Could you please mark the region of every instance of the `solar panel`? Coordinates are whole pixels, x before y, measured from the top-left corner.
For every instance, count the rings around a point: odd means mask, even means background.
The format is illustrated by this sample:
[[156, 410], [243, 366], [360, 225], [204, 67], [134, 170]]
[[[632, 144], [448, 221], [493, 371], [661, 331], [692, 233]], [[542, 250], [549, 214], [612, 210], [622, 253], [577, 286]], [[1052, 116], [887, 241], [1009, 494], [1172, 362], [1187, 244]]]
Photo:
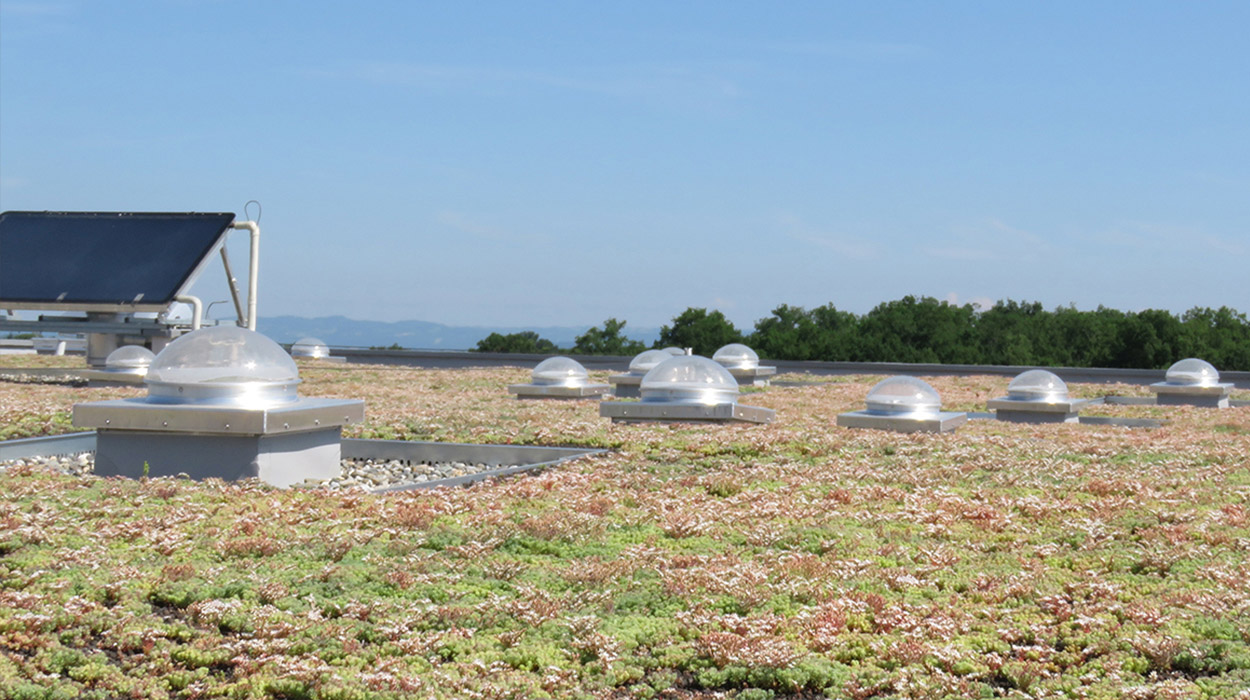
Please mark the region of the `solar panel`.
[[168, 306], [188, 286], [201, 266], [220, 244], [235, 218], [232, 213], [115, 213], [93, 212], [30, 212], [13, 211], [0, 213], [0, 308], [51, 309], [98, 311], [158, 311]]

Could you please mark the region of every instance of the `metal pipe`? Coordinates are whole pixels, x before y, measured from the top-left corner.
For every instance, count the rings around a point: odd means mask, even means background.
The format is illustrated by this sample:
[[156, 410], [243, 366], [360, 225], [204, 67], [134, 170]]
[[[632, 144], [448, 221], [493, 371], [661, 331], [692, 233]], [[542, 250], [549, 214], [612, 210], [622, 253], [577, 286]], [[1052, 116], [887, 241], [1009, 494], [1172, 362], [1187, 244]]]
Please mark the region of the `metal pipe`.
[[256, 330], [257, 314], [257, 297], [259, 265], [258, 261], [260, 229], [257, 223], [250, 221], [232, 223], [233, 228], [241, 230], [245, 229], [250, 232], [249, 279], [247, 325], [248, 330]]
[[175, 297], [175, 301], [191, 304], [192, 308], [192, 331], [200, 329], [202, 316], [203, 305], [201, 300], [197, 297], [189, 295], [179, 295]]
[[236, 317], [240, 325], [245, 322], [243, 309], [238, 288], [237, 281], [233, 274], [229, 260], [226, 245], [223, 244], [220, 249], [220, 253], [225, 271], [230, 292], [236, 312]]

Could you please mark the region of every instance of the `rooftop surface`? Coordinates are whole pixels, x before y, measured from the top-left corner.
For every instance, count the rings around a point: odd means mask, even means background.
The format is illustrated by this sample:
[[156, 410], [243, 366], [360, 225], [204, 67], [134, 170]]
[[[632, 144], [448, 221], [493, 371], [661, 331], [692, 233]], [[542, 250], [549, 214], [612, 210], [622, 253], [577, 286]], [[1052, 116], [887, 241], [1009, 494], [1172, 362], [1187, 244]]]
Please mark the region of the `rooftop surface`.
[[[6, 687], [56, 689], [67, 695], [314, 697], [524, 697], [675, 698], [1031, 696], [1148, 697], [1237, 697], [1250, 682], [1250, 410], [1107, 404], [1087, 407], [1082, 415], [1159, 418], [1167, 424], [1154, 430], [971, 421], [952, 434], [903, 434], [836, 428], [837, 414], [863, 408], [865, 394], [882, 376], [780, 376], [807, 385], [744, 389], [743, 400], [778, 412], [772, 425], [611, 424], [590, 403], [517, 402], [504, 387], [527, 381], [532, 367], [445, 370], [333, 364], [301, 362], [301, 396], [365, 399], [367, 421], [346, 431], [352, 437], [607, 447], [614, 451], [542, 472], [459, 489], [374, 496], [353, 491], [280, 491], [255, 483], [103, 480], [24, 467], [0, 473], [0, 678]], [[0, 429], [6, 438], [67, 432], [74, 402], [142, 395], [143, 390], [0, 382]], [[983, 411], [986, 400], [1004, 395], [1010, 377], [926, 377], [942, 397], [943, 410]], [[1146, 386], [1069, 383], [1072, 397], [1150, 396]], [[5, 356], [0, 367], [73, 365], [82, 359]]]

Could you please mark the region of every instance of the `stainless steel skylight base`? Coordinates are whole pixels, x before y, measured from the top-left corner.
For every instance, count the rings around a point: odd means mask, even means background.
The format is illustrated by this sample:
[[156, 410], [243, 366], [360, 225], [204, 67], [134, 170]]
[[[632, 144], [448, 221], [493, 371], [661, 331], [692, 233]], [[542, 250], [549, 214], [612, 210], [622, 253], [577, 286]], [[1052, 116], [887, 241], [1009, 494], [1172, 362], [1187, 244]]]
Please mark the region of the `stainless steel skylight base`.
[[1151, 389], [1156, 395], [1156, 404], [1161, 405], [1187, 405], [1200, 407], [1223, 408], [1229, 408], [1229, 396], [1234, 384], [1224, 383], [1204, 386], [1200, 385], [1179, 385], [1166, 382], [1160, 382], [1149, 385]]
[[305, 398], [270, 408], [248, 408], [237, 406], [151, 403], [141, 399], [126, 399], [74, 405], [73, 424], [98, 430], [96, 473], [102, 476], [174, 476], [183, 472], [193, 478], [218, 478], [229, 480], [256, 477], [282, 488], [309, 479], [326, 479], [339, 475], [341, 426], [363, 420], [364, 402], [355, 400]]
[[341, 426], [331, 428], [275, 435], [208, 435], [98, 429], [95, 474], [102, 476], [122, 476], [130, 478], [145, 476], [174, 476], [183, 473], [194, 479], [218, 478], [229, 481], [256, 477], [269, 484], [283, 488], [311, 479], [329, 479], [339, 475]]
[[756, 423], [771, 423], [775, 416], [775, 410], [732, 403], [709, 405], [641, 401], [637, 402], [605, 401], [600, 404], [600, 417], [610, 417], [613, 422], [723, 422], [738, 421]]
[[917, 432], [936, 432], [940, 433], [953, 431], [967, 421], [967, 414], [960, 412], [945, 412], [915, 415], [903, 414], [884, 414], [865, 411], [856, 411], [838, 415], [836, 422], [839, 427], [872, 429], [906, 433]]
[[726, 368], [734, 377], [740, 386], [768, 386], [770, 382], [770, 378], [776, 374], [776, 367], [766, 366], [759, 366], [752, 368]]
[[638, 374], [609, 375], [608, 381], [612, 386], [612, 394], [618, 398], [639, 398], [641, 395], [641, 383], [644, 375]]
[[508, 392], [515, 394], [517, 399], [568, 399], [575, 400], [601, 397], [609, 392], [611, 388], [609, 384], [588, 384], [575, 386], [525, 384], [508, 385]]
[[1079, 410], [1090, 402], [1083, 399], [1056, 401], [1034, 401], [1000, 398], [990, 400], [987, 404], [988, 409], [995, 412], [995, 419], [1005, 421], [1031, 423], [1074, 423], [1079, 421]]
[[79, 370], [78, 375], [87, 380], [89, 387], [126, 387], [143, 388], [145, 384], [145, 373], [140, 373], [102, 369]]

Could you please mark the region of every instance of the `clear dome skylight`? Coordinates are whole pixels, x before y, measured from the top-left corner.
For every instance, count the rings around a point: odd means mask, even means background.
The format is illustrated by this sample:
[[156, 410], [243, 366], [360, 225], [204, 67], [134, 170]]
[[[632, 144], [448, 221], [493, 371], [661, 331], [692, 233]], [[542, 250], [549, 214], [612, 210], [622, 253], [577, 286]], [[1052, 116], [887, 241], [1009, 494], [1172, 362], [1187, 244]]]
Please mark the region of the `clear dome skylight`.
[[715, 405], [737, 402], [739, 390], [737, 381], [723, 366], [705, 357], [681, 355], [669, 358], [652, 368], [641, 380], [640, 390], [643, 401], [653, 401]]
[[145, 347], [134, 345], [126, 345], [113, 350], [107, 357], [105, 361], [106, 370], [136, 372], [141, 370], [145, 372], [152, 363], [155, 357], [154, 353]]
[[260, 333], [232, 325], [203, 328], [179, 337], [164, 348], [154, 359], [146, 377], [150, 399], [155, 401], [231, 403], [236, 404], [282, 403], [296, 400], [295, 385], [299, 383], [298, 369], [293, 359], [275, 342]]
[[940, 396], [934, 388], [924, 381], [914, 377], [904, 376], [894, 376], [881, 381], [870, 390], [866, 398], [867, 410], [872, 413], [897, 414], [933, 415], [940, 412], [941, 408]]
[[1066, 401], [1068, 397], [1068, 389], [1066, 383], [1052, 372], [1040, 369], [1036, 369], [1023, 372], [1013, 379], [1008, 386], [1008, 397], [1013, 400], [1034, 401]]
[[532, 383], [536, 385], [581, 386], [588, 383], [588, 374], [585, 368], [575, 360], [562, 356], [556, 356], [542, 361], [534, 369], [532, 373]]
[[1209, 363], [1203, 360], [1195, 358], [1186, 358], [1172, 365], [1166, 372], [1166, 383], [1189, 386], [1214, 386], [1219, 383], [1219, 372]]
[[305, 337], [293, 344], [291, 348], [291, 356], [298, 357], [319, 359], [329, 357], [330, 352], [327, 344], [319, 339], [311, 337]]
[[675, 356], [683, 356], [687, 354], [685, 350], [681, 348], [673, 346], [668, 346], [670, 347], [663, 348], [663, 351]]
[[715, 352], [712, 359], [724, 366], [731, 369], [755, 369], [759, 367], [759, 356], [753, 349], [743, 344], [733, 343], [722, 347]]
[[661, 362], [675, 356], [665, 350], [647, 350], [640, 353], [633, 358], [629, 364], [629, 373], [637, 375], [644, 375], [651, 369]]

